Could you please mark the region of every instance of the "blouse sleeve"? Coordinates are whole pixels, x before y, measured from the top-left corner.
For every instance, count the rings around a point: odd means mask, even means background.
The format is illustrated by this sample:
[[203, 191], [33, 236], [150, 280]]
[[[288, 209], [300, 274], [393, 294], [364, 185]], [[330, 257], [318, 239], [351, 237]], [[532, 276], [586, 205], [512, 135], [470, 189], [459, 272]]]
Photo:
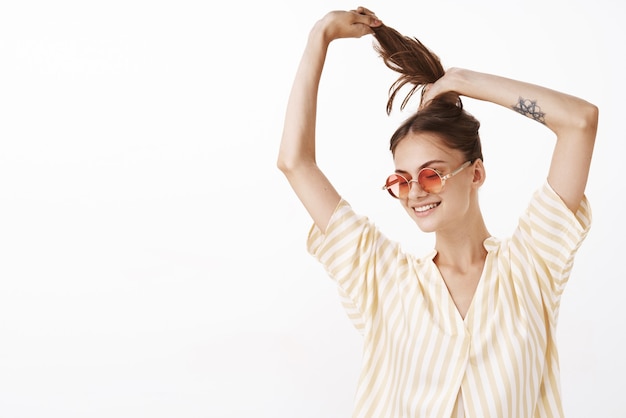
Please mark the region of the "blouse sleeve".
[[398, 244], [389, 240], [365, 217], [357, 215], [346, 201], [341, 200], [331, 217], [325, 235], [314, 224], [310, 231], [307, 242], [307, 249], [324, 267], [329, 276], [337, 283], [344, 307], [354, 326], [362, 333], [368, 318], [374, 315], [381, 289], [385, 282], [393, 278], [401, 252]]
[[521, 275], [526, 277], [533, 276], [537, 278], [543, 301], [550, 312], [554, 315], [560, 303], [560, 299], [573, 267], [574, 257], [578, 249], [587, 235], [591, 224], [591, 210], [588, 200], [584, 196], [575, 214], [570, 210], [546, 181], [542, 188], [535, 193], [527, 209], [520, 218], [518, 227], [512, 239], [513, 251], [512, 256], [519, 269], [532, 269], [534, 274]]

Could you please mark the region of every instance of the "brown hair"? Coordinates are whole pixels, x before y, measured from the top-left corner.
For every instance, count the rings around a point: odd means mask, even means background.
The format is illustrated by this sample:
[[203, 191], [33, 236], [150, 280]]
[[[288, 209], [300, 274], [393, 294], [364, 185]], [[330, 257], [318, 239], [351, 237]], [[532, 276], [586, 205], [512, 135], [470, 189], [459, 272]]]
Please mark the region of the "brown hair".
[[[398, 143], [410, 133], [427, 132], [438, 134], [445, 146], [462, 151], [467, 160], [483, 159], [481, 144], [478, 131], [481, 123], [465, 110], [459, 97], [453, 93], [447, 93], [435, 98], [404, 121], [391, 137], [390, 148], [393, 154]], [[400, 74], [399, 78], [390, 86], [386, 111], [390, 115], [397, 93], [407, 85], [413, 85], [399, 107], [403, 110], [415, 92], [427, 84], [433, 83], [444, 75], [445, 71], [438, 57], [417, 39], [405, 36], [389, 26], [383, 25], [374, 29], [375, 40], [374, 48], [389, 68]]]

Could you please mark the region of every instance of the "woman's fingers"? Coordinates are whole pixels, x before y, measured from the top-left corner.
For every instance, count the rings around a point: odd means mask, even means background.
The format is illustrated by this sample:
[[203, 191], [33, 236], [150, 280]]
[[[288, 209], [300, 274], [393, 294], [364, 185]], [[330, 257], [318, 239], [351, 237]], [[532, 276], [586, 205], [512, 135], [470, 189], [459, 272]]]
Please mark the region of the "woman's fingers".
[[382, 21], [376, 17], [374, 12], [364, 7], [361, 6], [356, 9], [351, 11], [366, 18], [366, 20], [359, 20], [359, 23], [363, 23], [369, 26], [376, 27], [381, 25]]
[[430, 91], [433, 84], [429, 83], [430, 84], [427, 84], [422, 87], [420, 103], [418, 109], [421, 109], [431, 100], [432, 96]]
[[361, 13], [357, 9], [349, 11], [334, 11], [330, 12], [322, 19], [323, 23], [327, 29], [326, 31], [327, 39], [332, 40], [340, 38], [347, 38], [351, 37], [355, 38], [374, 33], [373, 28], [383, 25], [379, 19], [372, 15]]
[[356, 13], [368, 15], [375, 17], [375, 13], [365, 7], [359, 6], [356, 11], [358, 12]]

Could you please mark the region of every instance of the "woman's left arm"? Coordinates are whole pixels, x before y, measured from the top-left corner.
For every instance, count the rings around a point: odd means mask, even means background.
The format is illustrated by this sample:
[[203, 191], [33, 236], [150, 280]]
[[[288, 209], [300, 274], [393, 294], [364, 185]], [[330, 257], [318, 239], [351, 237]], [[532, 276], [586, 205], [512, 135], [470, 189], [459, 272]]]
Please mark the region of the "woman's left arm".
[[596, 134], [598, 119], [598, 109], [595, 105], [576, 97], [539, 86], [498, 76], [456, 68], [452, 68], [439, 80], [426, 88], [422, 102], [427, 105], [429, 100], [443, 93], [452, 91], [459, 95], [490, 102], [506, 107], [545, 125], [555, 133], [557, 137], [547, 181], [571, 211], [576, 212], [582, 200], [587, 181]]

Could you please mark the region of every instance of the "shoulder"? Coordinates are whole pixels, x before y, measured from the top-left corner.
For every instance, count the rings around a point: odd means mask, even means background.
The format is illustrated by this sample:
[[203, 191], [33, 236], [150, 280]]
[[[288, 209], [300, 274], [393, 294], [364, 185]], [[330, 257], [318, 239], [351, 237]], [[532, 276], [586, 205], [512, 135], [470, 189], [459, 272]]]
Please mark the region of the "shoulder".
[[527, 209], [522, 216], [522, 224], [536, 232], [548, 235], [554, 234], [556, 232], [568, 232], [573, 233], [581, 238], [585, 236], [589, 230], [591, 225], [591, 209], [590, 204], [586, 196], [583, 197], [576, 211], [570, 210], [561, 197], [555, 191], [551, 186], [547, 180], [533, 195]]

